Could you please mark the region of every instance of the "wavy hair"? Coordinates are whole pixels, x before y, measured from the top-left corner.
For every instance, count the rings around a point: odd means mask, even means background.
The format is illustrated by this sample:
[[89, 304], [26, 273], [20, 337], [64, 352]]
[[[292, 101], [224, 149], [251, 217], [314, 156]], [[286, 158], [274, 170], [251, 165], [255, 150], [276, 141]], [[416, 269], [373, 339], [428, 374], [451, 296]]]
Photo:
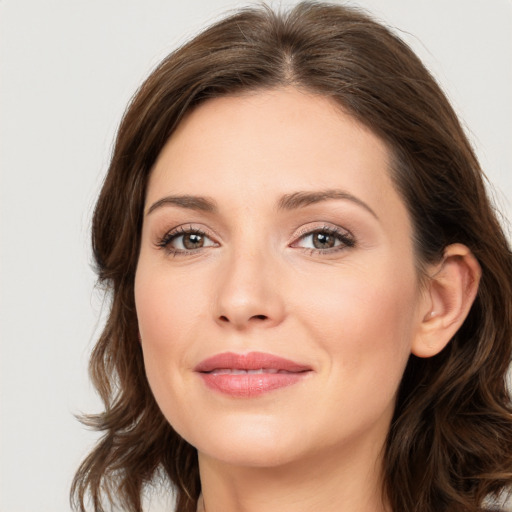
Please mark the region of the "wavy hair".
[[186, 113], [207, 99], [244, 92], [290, 85], [334, 99], [340, 107], [384, 139], [392, 156], [392, 178], [412, 217], [418, 267], [440, 260], [446, 245], [458, 242], [470, 248], [483, 270], [478, 294], [467, 319], [443, 352], [426, 360], [411, 356], [401, 383], [384, 454], [384, 494], [394, 512], [478, 511], [489, 497], [498, 498], [512, 483], [512, 407], [506, 380], [512, 349], [512, 254], [487, 195], [483, 173], [455, 113], [434, 79], [407, 45], [385, 27], [357, 9], [332, 4], [303, 2], [286, 12], [275, 12], [266, 6], [241, 10], [218, 22], [169, 55], [146, 80], [131, 101], [119, 128], [110, 166], [93, 215], [92, 243], [99, 281], [111, 296], [109, 317], [90, 360], [90, 375], [106, 407], [103, 413], [86, 417], [83, 421], [104, 434], [75, 475], [71, 495], [75, 509], [85, 512], [88, 495], [95, 512], [100, 512], [107, 501], [131, 512], [141, 512], [143, 491], [161, 476], [173, 486], [179, 512], [194, 512], [201, 491], [196, 450], [175, 432], [160, 412], [146, 381], [134, 302], [134, 279], [139, 251], [145, 193], [151, 169], [161, 149]]

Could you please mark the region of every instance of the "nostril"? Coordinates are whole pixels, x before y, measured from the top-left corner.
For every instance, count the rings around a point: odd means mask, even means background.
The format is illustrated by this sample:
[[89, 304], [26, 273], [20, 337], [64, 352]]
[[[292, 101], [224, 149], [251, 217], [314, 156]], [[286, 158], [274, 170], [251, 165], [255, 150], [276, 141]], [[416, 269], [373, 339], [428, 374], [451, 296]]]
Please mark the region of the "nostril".
[[[233, 323], [237, 324], [241, 319], [236, 317], [236, 316], [231, 317], [224, 315], [220, 315], [218, 318], [219, 321], [223, 323]], [[269, 319], [270, 318], [266, 315], [262, 314], [257, 314], [259, 315], [253, 315], [248, 318], [248, 321], [254, 320], [257, 321], [264, 321]], [[247, 319], [247, 317], [244, 317], [243, 321], [245, 322]]]

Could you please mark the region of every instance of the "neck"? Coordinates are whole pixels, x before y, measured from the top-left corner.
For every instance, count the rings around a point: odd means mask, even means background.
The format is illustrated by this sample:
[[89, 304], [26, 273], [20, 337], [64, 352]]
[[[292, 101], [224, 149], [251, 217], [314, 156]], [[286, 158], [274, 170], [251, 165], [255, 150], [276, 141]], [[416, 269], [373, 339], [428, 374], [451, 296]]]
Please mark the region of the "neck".
[[310, 512], [320, 510], [324, 512], [387, 512], [391, 511], [382, 500], [382, 450], [377, 450], [379, 455], [375, 456], [376, 450], [369, 447], [352, 451], [342, 454], [332, 451], [327, 454], [321, 454], [295, 462], [269, 467], [234, 466], [209, 457], [199, 453], [199, 463], [205, 512]]

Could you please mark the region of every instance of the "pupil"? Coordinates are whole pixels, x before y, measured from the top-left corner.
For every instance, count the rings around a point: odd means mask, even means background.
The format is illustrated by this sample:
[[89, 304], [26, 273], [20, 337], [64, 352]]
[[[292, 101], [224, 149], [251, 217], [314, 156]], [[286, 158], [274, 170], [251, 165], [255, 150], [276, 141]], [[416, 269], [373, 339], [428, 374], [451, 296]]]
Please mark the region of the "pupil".
[[321, 249], [330, 248], [334, 246], [335, 241], [333, 236], [328, 234], [322, 233], [316, 233], [313, 238], [313, 242], [315, 247]]
[[186, 249], [194, 249], [202, 246], [203, 242], [203, 238], [202, 235], [191, 233], [193, 234], [187, 234], [183, 239], [183, 244]]

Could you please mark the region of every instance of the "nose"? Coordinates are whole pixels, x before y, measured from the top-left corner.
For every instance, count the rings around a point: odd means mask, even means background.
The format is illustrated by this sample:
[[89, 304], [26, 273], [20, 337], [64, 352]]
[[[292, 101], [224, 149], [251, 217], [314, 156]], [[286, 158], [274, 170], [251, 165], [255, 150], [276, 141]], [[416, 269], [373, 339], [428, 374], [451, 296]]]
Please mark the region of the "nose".
[[271, 257], [263, 251], [252, 250], [234, 253], [223, 262], [223, 266], [218, 275], [217, 297], [215, 307], [216, 322], [222, 326], [242, 330], [257, 326], [264, 327], [272, 327], [280, 324], [285, 316], [285, 306], [276, 263]]

